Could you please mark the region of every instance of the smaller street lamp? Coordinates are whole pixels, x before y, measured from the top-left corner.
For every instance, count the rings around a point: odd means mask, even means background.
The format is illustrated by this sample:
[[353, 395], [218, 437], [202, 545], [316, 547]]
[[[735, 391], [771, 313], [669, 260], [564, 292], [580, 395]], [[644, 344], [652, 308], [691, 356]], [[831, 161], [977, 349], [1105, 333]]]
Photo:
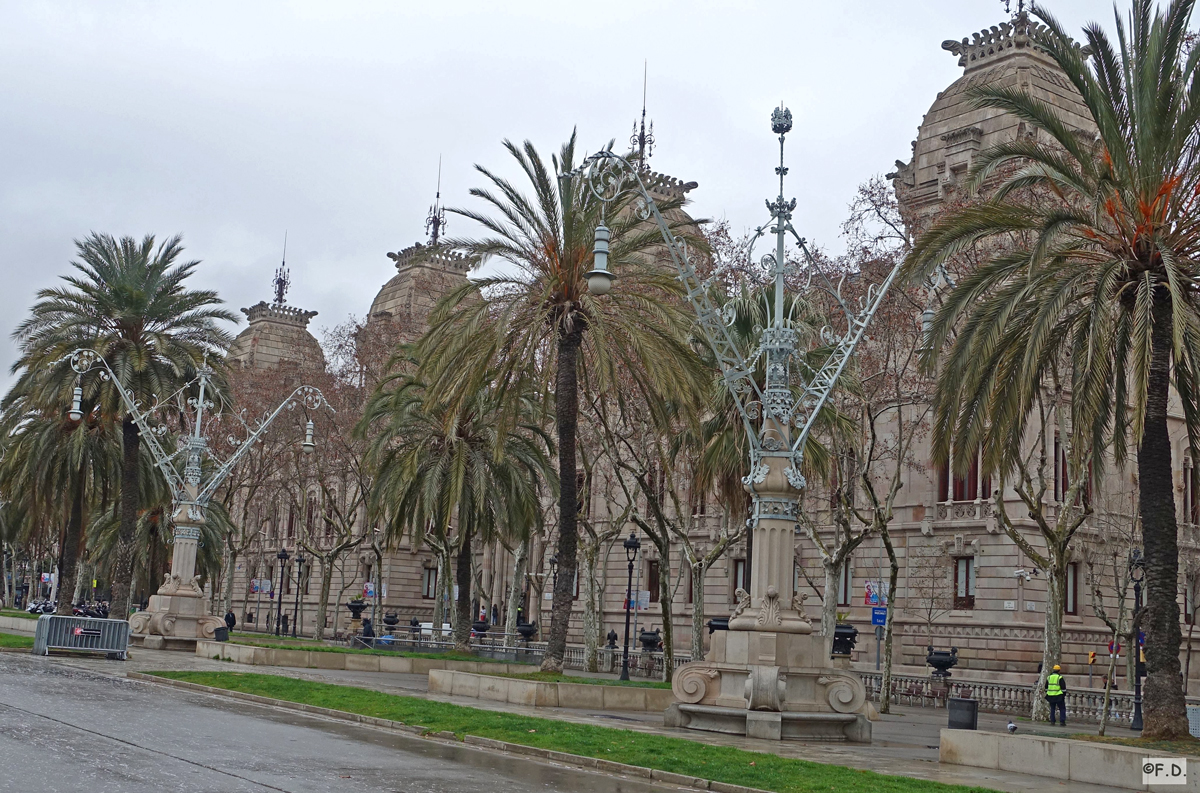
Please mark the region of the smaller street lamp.
[[1133, 583], [1135, 599], [1134, 606], [1134, 625], [1135, 633], [1131, 650], [1135, 653], [1134, 708], [1130, 729], [1134, 731], [1142, 731], [1143, 725], [1141, 683], [1142, 670], [1140, 632], [1140, 612], [1142, 605], [1142, 586], [1145, 575], [1144, 559], [1140, 548], [1133, 548], [1130, 553], [1129, 568], [1130, 579]]
[[68, 416], [71, 421], [76, 422], [80, 421], [83, 415], [81, 410], [82, 390], [81, 386], [76, 385], [73, 390], [71, 407], [68, 412]]
[[630, 614], [631, 610], [633, 572], [634, 562], [640, 549], [640, 541], [633, 531], [623, 543], [628, 562], [628, 573], [627, 596], [625, 606], [625, 623], [622, 668], [619, 680], [629, 681]]
[[286, 548], [281, 548], [277, 554], [276, 557], [280, 564], [280, 571], [279, 588], [277, 602], [277, 608], [275, 633], [276, 637], [281, 635], [282, 601], [286, 571], [286, 564], [290, 556]]
[[298, 625], [301, 605], [300, 601], [302, 584], [303, 569], [308, 560], [303, 554], [303, 550], [299, 550], [295, 559], [297, 581], [295, 607], [293, 614], [292, 629], [292, 637], [298, 637]]
[[594, 268], [586, 274], [588, 289], [591, 294], [598, 296], [606, 295], [610, 290], [614, 276], [608, 269], [608, 263], [610, 232], [608, 227], [602, 223], [596, 227], [594, 234]]
[[303, 453], [307, 455], [312, 453], [315, 449], [314, 436], [314, 421], [310, 419], [306, 421], [305, 439], [301, 445]]

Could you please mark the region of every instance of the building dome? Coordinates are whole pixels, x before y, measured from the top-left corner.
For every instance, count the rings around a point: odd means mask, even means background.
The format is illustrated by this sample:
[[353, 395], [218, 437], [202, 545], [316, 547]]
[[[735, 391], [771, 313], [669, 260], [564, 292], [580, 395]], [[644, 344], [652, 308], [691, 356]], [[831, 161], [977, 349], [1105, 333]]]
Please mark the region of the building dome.
[[240, 309], [249, 319], [249, 326], [237, 336], [228, 351], [228, 360], [241, 362], [245, 366], [257, 369], [273, 368], [286, 361], [305, 369], [323, 370], [325, 366], [324, 355], [319, 343], [307, 328], [308, 322], [319, 312], [307, 311], [280, 303], [269, 304], [264, 301], [249, 308]]
[[443, 245], [425, 245], [419, 242], [399, 252], [386, 254], [394, 261], [397, 272], [378, 292], [370, 307], [368, 320], [389, 319], [405, 326], [405, 331], [417, 334], [423, 331], [430, 311], [443, 295], [467, 282], [467, 275], [477, 260]]
[[1022, 89], [1053, 107], [1068, 127], [1093, 133], [1096, 128], [1083, 101], [1053, 59], [1037, 44], [1047, 30], [1021, 13], [1015, 19], [960, 40], [943, 41], [942, 48], [959, 56], [959, 65], [964, 66], [964, 74], [939, 95], [922, 121], [909, 163], [896, 161], [897, 172], [891, 174], [906, 222], [913, 228], [923, 228], [942, 203], [950, 197], [969, 171], [974, 155], [995, 145], [1023, 137], [1046, 139], [1047, 135], [1002, 110], [976, 107], [967, 90], [977, 86], [992, 85]]

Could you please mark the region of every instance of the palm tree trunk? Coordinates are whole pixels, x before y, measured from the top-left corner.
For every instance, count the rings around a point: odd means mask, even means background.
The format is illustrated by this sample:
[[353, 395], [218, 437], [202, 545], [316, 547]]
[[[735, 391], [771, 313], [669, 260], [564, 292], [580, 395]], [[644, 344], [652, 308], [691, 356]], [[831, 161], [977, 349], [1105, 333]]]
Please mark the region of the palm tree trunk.
[[551, 623], [545, 656], [541, 667], [542, 671], [562, 672], [572, 606], [577, 565], [577, 515], [579, 507], [576, 489], [576, 438], [578, 411], [577, 357], [582, 338], [582, 329], [577, 327], [568, 333], [559, 336], [555, 395], [560, 487], [559, 502], [559, 535], [557, 545], [558, 575], [554, 588]]
[[123, 458], [122, 462], [119, 524], [115, 558], [110, 572], [112, 589], [111, 612], [113, 618], [120, 619], [130, 616], [134, 543], [139, 502], [138, 465], [140, 438], [138, 427], [131, 417], [126, 416], [122, 424], [122, 436]]
[[[1177, 600], [1178, 552], [1170, 440], [1167, 418], [1172, 342], [1172, 308], [1165, 298], [1158, 298], [1153, 314], [1152, 355], [1147, 390], [1147, 402], [1141, 443], [1138, 454], [1139, 504], [1143, 533], [1146, 597], [1144, 619], [1147, 677], [1144, 694], [1145, 714], [1143, 737], [1156, 740], [1173, 740], [1188, 736], [1188, 724], [1179, 655], [1182, 638]], [[1136, 653], [1136, 646], [1131, 646], [1130, 653]]]
[[56, 613], [65, 616], [72, 615], [72, 602], [77, 574], [78, 551], [82, 537], [84, 484], [85, 469], [82, 463], [78, 472], [68, 519], [63, 536], [59, 560], [59, 600]]
[[456, 582], [458, 593], [455, 604], [456, 618], [453, 628], [453, 635], [456, 651], [470, 652], [470, 636], [473, 619], [471, 612], [472, 554], [473, 528], [468, 524], [464, 529], [456, 561]]

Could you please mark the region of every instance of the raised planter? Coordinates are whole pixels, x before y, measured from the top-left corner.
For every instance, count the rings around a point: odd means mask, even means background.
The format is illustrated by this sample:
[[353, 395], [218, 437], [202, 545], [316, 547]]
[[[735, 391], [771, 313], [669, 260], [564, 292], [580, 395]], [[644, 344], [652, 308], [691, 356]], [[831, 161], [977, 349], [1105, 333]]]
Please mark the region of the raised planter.
[[449, 669], [470, 672], [483, 672], [490, 671], [505, 674], [527, 673], [534, 668], [529, 665], [462, 661], [434, 658], [413, 658], [397, 655], [327, 652], [321, 651], [280, 649], [241, 644], [203, 641], [196, 643], [196, 656], [253, 665], [409, 674], [427, 674], [433, 670]]
[[493, 675], [469, 673], [445, 669], [429, 671], [429, 691], [451, 695], [537, 707], [584, 708], [611, 710], [650, 711], [662, 712], [676, 700], [670, 689], [627, 686], [560, 683], [521, 680]]
[[[1142, 759], [1147, 756], [1173, 757], [1165, 753], [1138, 748], [1061, 738], [1014, 735], [966, 730], [942, 729], [941, 733], [939, 758], [942, 763], [1016, 772], [1055, 779], [1107, 786], [1129, 790], [1150, 790], [1148, 786], [1142, 784]], [[1190, 772], [1187, 784], [1174, 788], [1182, 791], [1200, 791], [1200, 774]]]

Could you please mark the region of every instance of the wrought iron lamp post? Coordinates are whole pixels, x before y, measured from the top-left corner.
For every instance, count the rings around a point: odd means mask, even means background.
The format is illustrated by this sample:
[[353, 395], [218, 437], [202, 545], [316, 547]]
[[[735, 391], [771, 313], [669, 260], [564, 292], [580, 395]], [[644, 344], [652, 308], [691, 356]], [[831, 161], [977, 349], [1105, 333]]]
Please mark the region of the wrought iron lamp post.
[[295, 638], [299, 636], [298, 626], [301, 604], [301, 598], [303, 581], [304, 567], [308, 560], [304, 555], [302, 550], [298, 550], [295, 560], [296, 578], [296, 594], [292, 625], [292, 636]]
[[[196, 379], [184, 386], [180, 391], [145, 408], [126, 390], [103, 357], [88, 349], [77, 349], [65, 358], [77, 375], [69, 417], [81, 417], [81, 403], [84, 386], [99, 388], [100, 381], [111, 381], [123, 405], [139, 429], [139, 434], [169, 486], [172, 496], [173, 548], [171, 570], [146, 609], [130, 616], [131, 632], [153, 646], [163, 646], [167, 638], [182, 640], [213, 639], [216, 629], [225, 626], [222, 618], [209, 614], [208, 604], [195, 573], [197, 550], [210, 499], [242, 457], [259, 441], [267, 429], [283, 411], [302, 407], [309, 412], [328, 405], [323, 394], [316, 387], [302, 385], [252, 428], [237, 417], [248, 433], [225, 462], [214, 457], [204, 434], [206, 413], [216, 406], [209, 400], [213, 370], [205, 364], [198, 369]], [[169, 455], [158, 440], [167, 427], [154, 421], [162, 406], [170, 405], [190, 428], [179, 439], [177, 452]], [[306, 421], [303, 451], [308, 454], [314, 450], [314, 426], [311, 418]], [[216, 464], [208, 473], [201, 466], [206, 456]], [[182, 474], [176, 463], [176, 456], [183, 459]], [[92, 372], [97, 378], [86, 378]]]
[[1141, 549], [1133, 548], [1130, 554], [1129, 567], [1129, 572], [1134, 588], [1134, 625], [1135, 633], [1131, 650], [1134, 654], [1134, 709], [1129, 729], [1140, 732], [1143, 728], [1142, 699], [1141, 685], [1142, 667], [1141, 657], [1142, 649], [1140, 639], [1140, 613], [1142, 606], [1142, 587], [1145, 576], [1145, 569], [1144, 560]]
[[[657, 224], [669, 254], [718, 363], [749, 439], [749, 474], [742, 480], [753, 499], [752, 515], [748, 523], [753, 534], [750, 593], [739, 590], [739, 603], [730, 622], [730, 630], [759, 630], [790, 634], [810, 633], [812, 629], [794, 595], [793, 564], [798, 501], [806, 483], [802, 471], [804, 447], [818, 417], [899, 271], [898, 263], [880, 284], [871, 284], [857, 300], [842, 294], [842, 283], [835, 283], [825, 274], [790, 221], [797, 202], [784, 197], [784, 143], [793, 121], [790, 111], [780, 105], [771, 115], [771, 129], [779, 138], [780, 153], [778, 197], [766, 203], [771, 219], [756, 230], [752, 243], [770, 232], [774, 237], [774, 249], [760, 260], [773, 279], [773, 309], [752, 353], [744, 357], [728, 326], [733, 321], [714, 306], [706, 283], [698, 279], [687, 244], [675, 238], [642, 179], [642, 170], [608, 149], [587, 157], [576, 173], [584, 175], [595, 197], [604, 203], [624, 208], [630, 200], [637, 217]], [[800, 338], [784, 298], [788, 270], [786, 244], [790, 236], [805, 262], [800, 269], [804, 290], [823, 290], [839, 308], [845, 325], [840, 329], [824, 328], [822, 343], [833, 350], [818, 368], [791, 366], [800, 355]], [[609, 293], [614, 277], [608, 266], [610, 232], [602, 220], [595, 230], [593, 269], [586, 274], [589, 291], [597, 297]], [[765, 369], [765, 381], [761, 387], [754, 373], [761, 362]]]
[[629, 670], [630, 618], [632, 606], [633, 593], [632, 589], [634, 565], [640, 546], [640, 540], [633, 531], [623, 543], [628, 562], [628, 572], [627, 595], [625, 605], [625, 623], [622, 668], [619, 680], [629, 681]]
[[286, 549], [281, 547], [276, 556], [280, 566], [279, 593], [276, 618], [275, 635], [281, 636], [282, 612], [284, 589], [284, 583], [286, 579], [286, 565], [290, 555]]

